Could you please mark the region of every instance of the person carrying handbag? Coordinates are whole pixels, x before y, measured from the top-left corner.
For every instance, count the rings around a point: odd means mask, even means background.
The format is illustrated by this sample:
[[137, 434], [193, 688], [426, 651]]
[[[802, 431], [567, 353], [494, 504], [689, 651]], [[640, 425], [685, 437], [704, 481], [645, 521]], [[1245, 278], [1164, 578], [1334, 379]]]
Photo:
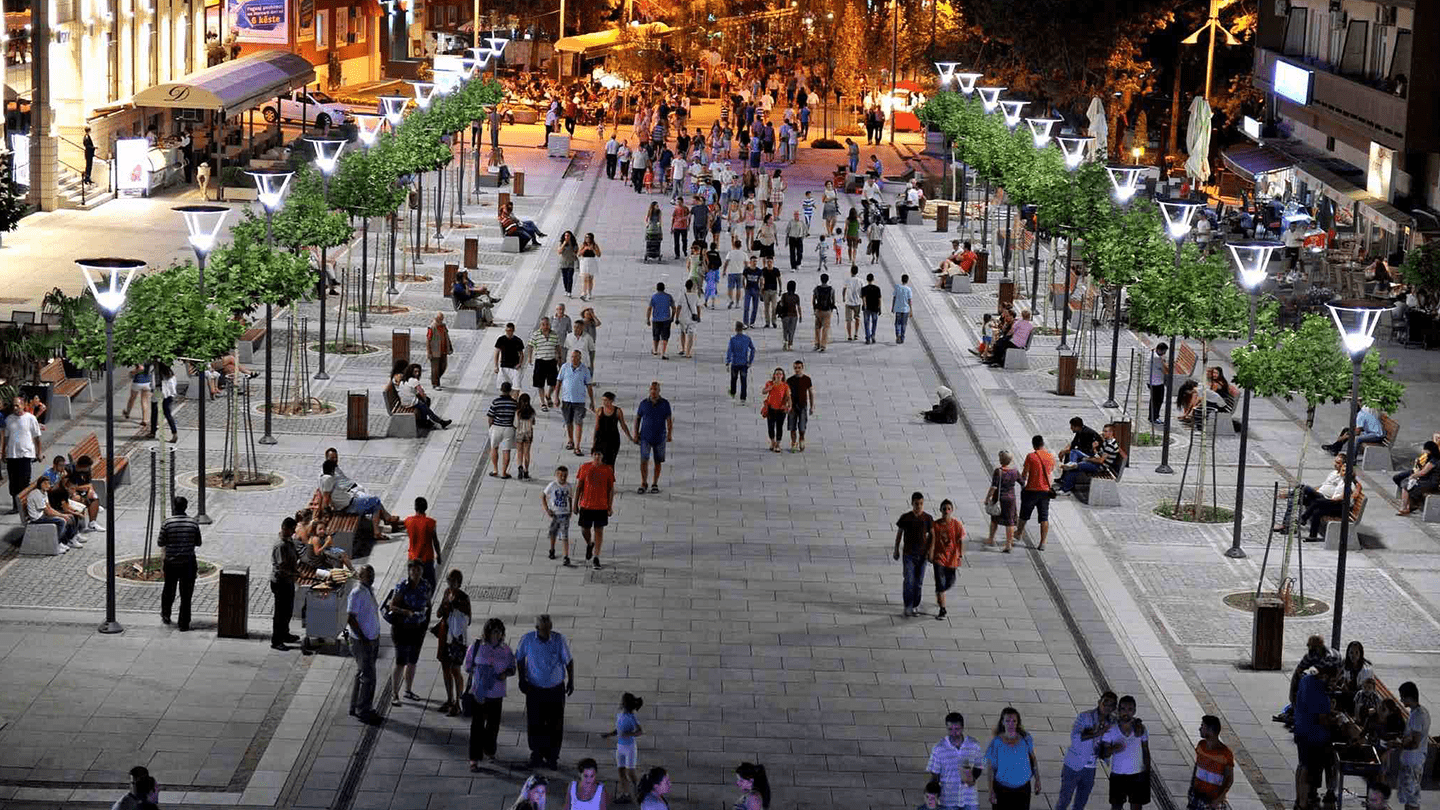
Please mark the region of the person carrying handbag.
[[402, 676], [405, 684], [404, 697], [415, 702], [422, 699], [412, 691], [415, 668], [424, 639], [430, 612], [431, 589], [423, 576], [423, 566], [419, 560], [410, 560], [407, 569], [407, 578], [396, 585], [386, 599], [382, 609], [382, 616], [390, 625], [395, 654], [392, 707], [401, 706], [400, 691]]
[[466, 637], [472, 617], [469, 597], [462, 588], [463, 576], [459, 570], [453, 568], [447, 576], [447, 587], [436, 610], [437, 621], [430, 631], [437, 637], [437, 657], [446, 688], [447, 700], [439, 709], [448, 716], [458, 716], [461, 712], [461, 706], [465, 680], [462, 670], [467, 648]]
[[471, 719], [471, 734], [469, 744], [469, 765], [472, 772], [479, 772], [479, 763], [487, 756], [495, 758], [502, 705], [506, 692], [506, 680], [517, 672], [515, 657], [509, 646], [504, 642], [506, 630], [503, 620], [492, 618], [486, 621], [481, 636], [471, 644], [464, 660], [464, 668], [469, 677], [461, 699]]
[[991, 518], [989, 531], [985, 544], [990, 547], [995, 545], [994, 538], [997, 528], [1003, 525], [1005, 529], [1005, 543], [1001, 553], [1008, 553], [1012, 550], [1016, 517], [1016, 503], [1014, 485], [1019, 479], [1019, 473], [1012, 467], [1013, 457], [1009, 451], [1000, 451], [998, 455], [999, 465], [992, 473], [992, 482], [984, 501], [987, 513]]

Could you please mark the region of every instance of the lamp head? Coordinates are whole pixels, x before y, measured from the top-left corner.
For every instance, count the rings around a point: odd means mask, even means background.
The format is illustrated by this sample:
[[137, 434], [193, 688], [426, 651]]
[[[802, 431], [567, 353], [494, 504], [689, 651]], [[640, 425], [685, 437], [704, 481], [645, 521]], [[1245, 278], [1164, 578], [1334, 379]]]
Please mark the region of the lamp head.
[[368, 148], [376, 143], [380, 128], [384, 123], [386, 119], [383, 115], [363, 114], [355, 114], [354, 118], [357, 126], [357, 135], [362, 145]]
[[436, 88], [435, 82], [427, 82], [415, 81], [411, 82], [414, 92], [414, 96], [417, 106], [422, 110], [427, 110], [432, 102]]
[[485, 42], [489, 48], [497, 58], [502, 57], [504, 50], [511, 40], [508, 38], [486, 37]]
[[954, 75], [960, 64], [957, 62], [934, 62], [940, 77], [940, 89], [947, 89], [954, 79]]
[[405, 108], [409, 99], [403, 96], [393, 95], [384, 95], [379, 97], [381, 113], [391, 126], [397, 126], [402, 120]]
[[1051, 139], [1051, 131], [1053, 127], [1061, 119], [1045, 118], [1026, 118], [1025, 120], [1031, 132], [1034, 145], [1036, 149], [1043, 149]]
[[1140, 176], [1144, 172], [1144, 167], [1129, 165], [1107, 165], [1106, 169], [1112, 184], [1113, 195], [1118, 202], [1125, 205], [1132, 199], [1138, 188]]
[[344, 139], [334, 139], [306, 138], [315, 150], [315, 164], [325, 176], [332, 175], [337, 167], [340, 156], [348, 142]]
[[105, 258], [84, 259], [76, 261], [84, 273], [87, 285], [97, 303], [108, 317], [112, 317], [123, 307], [128, 290], [136, 272], [146, 267], [146, 263], [142, 260], [109, 257]]
[[976, 88], [980, 94], [983, 108], [986, 113], [991, 113], [995, 111], [999, 105], [999, 100], [1000, 94], [1007, 88], [996, 86], [978, 87]]
[[272, 212], [279, 207], [288, 188], [288, 184], [293, 176], [293, 172], [283, 171], [252, 171], [247, 173], [255, 180], [258, 198], [267, 211]]
[[983, 77], [983, 73], [971, 72], [960, 72], [955, 74], [955, 78], [958, 82], [960, 91], [967, 97], [972, 96], [976, 89], [976, 82]]
[[1006, 100], [999, 102], [1003, 112], [1005, 124], [1010, 130], [1014, 130], [1018, 125], [1022, 119], [1023, 110], [1029, 103], [1025, 101], [1013, 100]]
[[213, 250], [220, 230], [229, 212], [230, 208], [214, 205], [187, 205], [173, 208], [183, 215], [187, 229], [188, 241], [198, 257], [203, 257]]
[[1095, 138], [1088, 136], [1060, 136], [1055, 138], [1061, 149], [1063, 155], [1066, 168], [1073, 171], [1084, 161], [1089, 145]]
[[1201, 204], [1187, 200], [1168, 198], [1161, 198], [1156, 200], [1166, 221], [1167, 231], [1172, 239], [1181, 240], [1190, 232], [1194, 216]]
[[1256, 241], [1232, 242], [1227, 245], [1237, 272], [1239, 282], [1246, 291], [1253, 294], [1267, 277], [1267, 267], [1274, 252], [1282, 248], [1284, 244], [1276, 241], [1260, 240]]
[[474, 47], [466, 49], [469, 59], [473, 60], [475, 71], [482, 71], [486, 68], [490, 59], [494, 55], [494, 51], [487, 47]]
[[1367, 306], [1347, 306], [1347, 304], [1362, 304], [1355, 301], [1339, 301], [1341, 302], [1326, 304], [1340, 333], [1342, 344], [1352, 358], [1358, 359], [1364, 355], [1374, 342], [1374, 332], [1381, 315], [1386, 309]]

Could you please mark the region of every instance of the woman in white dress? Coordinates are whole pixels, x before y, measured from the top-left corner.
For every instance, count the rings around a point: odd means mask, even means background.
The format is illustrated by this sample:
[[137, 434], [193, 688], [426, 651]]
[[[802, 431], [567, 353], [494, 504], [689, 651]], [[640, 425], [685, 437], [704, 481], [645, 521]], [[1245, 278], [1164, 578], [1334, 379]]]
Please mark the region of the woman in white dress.
[[582, 286], [581, 300], [586, 301], [593, 297], [593, 290], [594, 278], [598, 274], [599, 260], [601, 253], [593, 233], [587, 233], [579, 250], [579, 268]]
[[586, 758], [579, 761], [577, 768], [580, 777], [568, 785], [566, 810], [609, 810], [603, 784], [598, 775], [598, 763], [592, 758]]

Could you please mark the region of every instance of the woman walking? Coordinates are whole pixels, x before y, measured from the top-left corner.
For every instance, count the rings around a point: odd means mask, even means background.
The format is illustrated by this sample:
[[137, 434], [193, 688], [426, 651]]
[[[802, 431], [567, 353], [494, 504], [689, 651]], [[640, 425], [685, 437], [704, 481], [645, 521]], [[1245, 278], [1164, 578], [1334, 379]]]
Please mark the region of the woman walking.
[[852, 207], [849, 211], [844, 227], [844, 237], [848, 252], [849, 264], [856, 265], [855, 256], [860, 243], [861, 225], [857, 210]]
[[686, 279], [694, 282], [697, 288], [704, 283], [706, 263], [705, 246], [703, 242], [697, 241], [691, 245], [689, 253], [686, 258]]
[[[169, 442], [175, 444], [178, 440], [177, 429], [172, 410], [174, 400], [178, 394], [176, 378], [172, 368], [168, 365], [157, 362], [154, 366], [154, 373], [158, 380], [160, 388], [159, 393], [159, 405], [170, 432]], [[158, 416], [155, 412], [157, 404], [152, 400], [151, 405], [150, 430], [146, 438], [155, 438], [158, 430]]]
[[689, 250], [689, 239], [690, 217], [689, 209], [685, 204], [683, 199], [677, 195], [671, 217], [671, 227], [674, 258], [679, 259]]
[[639, 810], [668, 810], [669, 806], [667, 797], [672, 788], [671, 781], [666, 770], [657, 766], [649, 769], [639, 781], [636, 791], [636, 797], [639, 802]]
[[403, 694], [406, 699], [419, 702], [421, 698], [413, 692], [413, 680], [428, 621], [431, 593], [429, 585], [423, 577], [423, 566], [419, 560], [411, 560], [408, 565], [406, 579], [397, 584], [382, 606], [382, 617], [390, 622], [395, 656], [392, 707], [401, 706], [401, 683], [403, 678], [405, 688]]
[[779, 219], [783, 205], [785, 193], [789, 185], [783, 178], [780, 169], [775, 169], [770, 184], [770, 193], [771, 213], [774, 218]]
[[590, 346], [588, 360], [592, 375], [595, 370], [596, 351], [594, 347], [598, 345], [598, 329], [602, 324], [593, 307], [585, 307], [580, 314], [585, 334], [590, 338]]
[[[504, 642], [506, 631], [503, 621], [497, 618], [489, 618], [483, 627], [482, 636], [471, 645], [465, 657], [464, 670], [471, 675], [470, 693], [478, 704], [472, 713], [469, 749], [470, 771], [479, 771], [479, 763], [487, 756], [494, 758], [497, 748], [497, 741], [503, 701], [506, 691], [505, 680], [516, 673], [515, 660], [512, 650]], [[542, 780], [540, 787], [542, 791], [542, 803], [544, 785]]]
[[437, 656], [448, 699], [439, 710], [451, 717], [460, 715], [462, 697], [465, 687], [465, 680], [462, 669], [466, 657], [468, 628], [471, 622], [471, 604], [468, 596], [461, 588], [464, 575], [457, 569], [452, 569], [446, 577], [447, 586], [436, 612], [438, 633]]
[[635, 441], [626, 422], [623, 410], [615, 404], [615, 393], [606, 391], [602, 396], [602, 404], [593, 410], [596, 419], [592, 435], [592, 453], [601, 452], [605, 463], [613, 469], [620, 447], [620, 433], [624, 431], [627, 441]]
[[1036, 796], [1042, 791], [1033, 738], [1024, 730], [1019, 713], [1014, 707], [1008, 706], [1003, 709], [993, 737], [986, 750], [985, 758], [990, 776], [990, 793], [993, 810], [1029, 810], [1032, 791]]
[[833, 236], [836, 220], [838, 216], [838, 194], [834, 186], [833, 181], [827, 180], [821, 196], [822, 210], [822, 218], [824, 222], [826, 236]]
[[748, 762], [743, 762], [735, 769], [736, 785], [741, 790], [741, 794], [733, 806], [733, 810], [767, 810], [771, 802], [771, 792], [764, 766]]
[[947, 614], [944, 594], [954, 585], [957, 570], [962, 564], [965, 531], [962, 523], [953, 516], [954, 507], [952, 501], [946, 499], [941, 502], [941, 517], [932, 524], [933, 543], [931, 550], [931, 560], [933, 568], [937, 604], [939, 608], [936, 618], [941, 621]]
[[797, 287], [797, 281], [791, 280], [787, 282], [786, 292], [780, 296], [777, 308], [777, 314], [781, 321], [783, 340], [783, 350], [793, 350], [793, 343], [798, 323], [802, 318], [800, 297], [796, 291]]
[[998, 457], [1000, 466], [992, 472], [992, 483], [985, 498], [985, 502], [990, 518], [989, 532], [985, 544], [990, 547], [995, 545], [994, 538], [998, 526], [1005, 526], [1005, 542], [1002, 553], [1010, 553], [1013, 546], [1013, 537], [1016, 520], [1016, 506], [1015, 485], [1019, 479], [1019, 474], [1011, 465], [1014, 457], [1007, 451], [1000, 451]]
[[518, 398], [515, 419], [515, 440], [517, 456], [518, 472], [517, 476], [519, 480], [530, 480], [531, 453], [533, 444], [536, 414], [530, 395], [522, 392]]
[[565, 810], [607, 810], [608, 806], [603, 783], [598, 776], [598, 764], [594, 759], [586, 757], [577, 763], [578, 779], [570, 783]]
[[772, 215], [766, 214], [762, 223], [757, 232], [755, 242], [759, 256], [763, 261], [763, 268], [768, 269], [773, 267], [777, 235]]
[[572, 231], [567, 230], [562, 234], [557, 249], [557, 253], [560, 257], [559, 265], [564, 289], [567, 298], [573, 297], [573, 283], [575, 271], [579, 262], [578, 255], [578, 244]]
[[755, 237], [756, 215], [754, 201], [746, 201], [744, 212], [745, 243], [747, 250], [755, 251]]
[[599, 262], [601, 251], [597, 244], [593, 233], [587, 233], [578, 251], [579, 263], [582, 285], [581, 301], [593, 299], [593, 289], [594, 279], [598, 272]]
[[426, 333], [427, 358], [430, 365], [430, 376], [433, 390], [442, 390], [441, 379], [448, 367], [448, 358], [455, 350], [449, 335], [443, 312], [437, 312]]
[[762, 415], [767, 419], [767, 431], [770, 442], [770, 452], [781, 453], [780, 447], [784, 432], [785, 419], [792, 405], [790, 388], [786, 381], [784, 370], [777, 367], [772, 373], [772, 378], [763, 386], [764, 399], [762, 407]]
[[141, 421], [140, 430], [147, 433], [150, 428], [148, 417], [151, 411], [153, 384], [151, 370], [148, 365], [143, 364], [135, 366], [131, 369], [131, 380], [129, 396], [125, 407], [122, 412], [122, 417], [128, 421], [132, 409], [138, 397]]

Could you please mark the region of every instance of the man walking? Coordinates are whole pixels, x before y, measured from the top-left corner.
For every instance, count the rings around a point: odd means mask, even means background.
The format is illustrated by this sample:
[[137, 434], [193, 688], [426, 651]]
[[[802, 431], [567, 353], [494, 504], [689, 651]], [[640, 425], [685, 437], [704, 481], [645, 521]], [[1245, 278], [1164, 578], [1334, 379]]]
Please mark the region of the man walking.
[[448, 366], [448, 358], [454, 351], [443, 312], [437, 312], [432, 323], [427, 329], [426, 336], [427, 356], [430, 366], [430, 374], [433, 390], [442, 390], [441, 379]]
[[494, 346], [494, 364], [497, 374], [497, 386], [508, 382], [511, 390], [518, 390], [521, 386], [521, 367], [526, 351], [525, 342], [515, 335], [515, 325], [507, 322], [503, 335], [498, 338]]
[[892, 298], [892, 310], [894, 314], [896, 341], [897, 345], [904, 343], [906, 330], [911, 313], [911, 303], [913, 292], [908, 285], [909, 278], [907, 274], [902, 274], [900, 283], [895, 286]]
[[1055, 810], [1084, 810], [1094, 786], [1098, 758], [1096, 753], [1097, 741], [1110, 729], [1118, 700], [1113, 692], [1107, 691], [1100, 697], [1095, 709], [1079, 713], [1072, 725], [1069, 746], [1064, 756], [1060, 788]]
[[373, 593], [374, 571], [372, 565], [363, 565], [357, 573], [358, 584], [352, 588], [347, 598], [347, 623], [351, 633], [351, 651], [356, 661], [357, 667], [349, 710], [349, 714], [368, 724], [374, 724], [382, 720], [372, 707], [377, 679], [376, 665], [378, 656], [380, 625], [377, 602]]
[[790, 452], [803, 452], [805, 448], [805, 435], [809, 416], [814, 414], [814, 399], [813, 380], [805, 373], [803, 361], [797, 360], [793, 364], [794, 374], [786, 380], [791, 393], [792, 407], [787, 416], [791, 442]]
[[726, 309], [732, 309], [741, 301], [741, 290], [744, 268], [748, 258], [748, 252], [741, 247], [741, 240], [737, 237], [732, 238], [732, 247], [725, 257], [724, 262], [724, 271], [726, 282], [726, 289], [729, 302]]
[[1111, 758], [1109, 801], [1112, 810], [1119, 810], [1128, 804], [1131, 810], [1139, 810], [1151, 801], [1150, 775], [1151, 755], [1148, 746], [1148, 734], [1140, 720], [1135, 717], [1136, 702], [1133, 696], [1121, 696], [1117, 704], [1117, 721], [1101, 737], [1102, 750]]
[[1025, 457], [1021, 477], [1022, 488], [1019, 519], [1016, 536], [1023, 537], [1026, 523], [1037, 510], [1041, 537], [1037, 548], [1043, 551], [1048, 535], [1048, 514], [1052, 477], [1056, 462], [1055, 457], [1045, 448], [1043, 436], [1035, 434], [1032, 438], [1032, 452]]
[[440, 548], [437, 523], [435, 519], [428, 516], [428, 500], [422, 496], [414, 498], [414, 514], [406, 518], [404, 522], [408, 541], [407, 552], [408, 561], [421, 565], [423, 578], [429, 586], [431, 594], [435, 594], [438, 581], [438, 572]]
[[919, 607], [922, 596], [925, 569], [933, 541], [933, 519], [924, 510], [924, 495], [915, 491], [911, 497], [911, 508], [896, 521], [897, 529], [893, 554], [895, 560], [902, 561], [903, 581], [902, 600], [904, 604], [903, 616], [910, 617], [920, 614]]
[[515, 650], [519, 689], [526, 697], [527, 735], [530, 752], [529, 767], [557, 768], [564, 728], [564, 714], [566, 697], [573, 694], [575, 681], [573, 658], [565, 638], [554, 630], [550, 614], [541, 614], [536, 621], [535, 630], [524, 635]]
[[1400, 769], [1397, 791], [1398, 798], [1406, 810], [1419, 810], [1423, 770], [1427, 758], [1430, 741], [1431, 719], [1427, 708], [1420, 704], [1418, 688], [1414, 682], [1406, 681], [1399, 686], [1398, 694], [1409, 715], [1404, 734], [1400, 744]]
[[[681, 350], [679, 354], [683, 357], [694, 358], [693, 352], [697, 326], [701, 321], [703, 304], [696, 288], [696, 283], [693, 278], [685, 280], [685, 288], [679, 307], [677, 308], [675, 322], [679, 325]], [[718, 256], [718, 253], [714, 253], [712, 248], [712, 254]]]
[[777, 324], [777, 305], [780, 293], [781, 269], [773, 265], [768, 265], [762, 269], [762, 298], [765, 321], [765, 328], [775, 328]]
[[[878, 327], [878, 317], [881, 311], [882, 292], [879, 286], [874, 283], [874, 273], [866, 274], [866, 285], [861, 288], [860, 295], [862, 303], [862, 309], [865, 343], [873, 345], [876, 341], [875, 337]], [[852, 271], [857, 269], [853, 264]]]
[[1167, 361], [1168, 345], [1162, 342], [1156, 346], [1150, 358], [1148, 368], [1148, 384], [1150, 392], [1149, 411], [1149, 421], [1153, 424], [1158, 424], [1161, 420], [1161, 416], [1166, 395]]
[[745, 324], [738, 320], [735, 325], [735, 333], [728, 342], [725, 360], [730, 376], [729, 395], [735, 399], [737, 379], [739, 383], [739, 403], [743, 405], [746, 400], [748, 388], [748, 370], [755, 356], [755, 347], [748, 335], [744, 334]]
[[171, 610], [178, 587], [180, 602], [178, 617], [178, 629], [182, 632], [190, 631], [191, 603], [197, 572], [196, 548], [202, 544], [201, 532], [197, 521], [186, 513], [189, 501], [183, 496], [176, 496], [172, 502], [173, 514], [166, 519], [160, 528], [157, 545], [164, 550], [164, 582], [161, 600], [161, 620], [168, 626], [171, 622]]
[[289, 626], [293, 612], [295, 592], [295, 580], [298, 574], [298, 551], [293, 540], [296, 524], [294, 517], [286, 517], [282, 522], [280, 535], [271, 552], [272, 571], [269, 584], [274, 600], [274, 608], [272, 618], [272, 649], [287, 651], [286, 642], [299, 641], [299, 637], [290, 633]]
[[594, 407], [593, 386], [590, 369], [581, 363], [581, 351], [573, 348], [570, 352], [570, 361], [562, 366], [558, 374], [561, 406], [567, 437], [566, 450], [573, 450], [576, 456], [584, 455], [579, 449], [583, 438], [583, 425], [588, 403], [589, 409]]
[[858, 266], [852, 265], [850, 269], [850, 274], [842, 291], [842, 298], [845, 308], [845, 318], [847, 335], [846, 340], [851, 341], [856, 340], [860, 332], [860, 326], [862, 303], [861, 293], [863, 286], [858, 274]]
[[615, 133], [612, 132], [611, 136], [605, 145], [605, 162], [607, 178], [613, 180], [615, 177], [619, 146]]
[[0, 441], [4, 446], [5, 472], [9, 479], [9, 490], [15, 512], [21, 509], [18, 496], [34, 480], [31, 475], [32, 463], [39, 460], [42, 452], [41, 429], [37, 418], [26, 410], [24, 398], [16, 395], [11, 403], [9, 412], [4, 421], [4, 431]]
[[820, 282], [814, 289], [812, 295], [812, 305], [815, 321], [815, 339], [814, 352], [826, 352], [831, 318], [836, 307], [834, 291], [828, 282], [829, 278], [828, 274], [822, 273], [820, 277]]
[[674, 297], [667, 293], [664, 282], [658, 282], [646, 310], [646, 324], [652, 328], [652, 356], [658, 353], [662, 360], [668, 360], [668, 345], [675, 308]]
[[634, 436], [641, 452], [641, 484], [636, 492], [643, 495], [647, 490], [647, 483], [652, 481], [648, 475], [649, 458], [654, 455], [655, 471], [653, 482], [648, 484], [648, 493], [660, 493], [659, 483], [666, 452], [667, 443], [673, 439], [673, 422], [671, 404], [660, 395], [661, 387], [659, 381], [651, 381], [648, 397], [640, 402], [636, 409]]
[[560, 350], [560, 335], [553, 331], [549, 317], [542, 317], [538, 326], [532, 333], [527, 347], [526, 362], [533, 362], [532, 384], [536, 391], [541, 410], [548, 412], [552, 404], [558, 404], [555, 398]]
[[[489, 477], [511, 478], [508, 468], [515, 441], [515, 419], [517, 408], [517, 402], [512, 396], [512, 384], [507, 381], [500, 384], [500, 395], [492, 401], [487, 414], [488, 432], [491, 467]], [[432, 580], [432, 592], [435, 585]]]
[[932, 749], [927, 769], [931, 781], [938, 781], [942, 787], [938, 806], [947, 810], [978, 810], [978, 800], [976, 782], [983, 767], [984, 752], [974, 738], [966, 735], [963, 715], [958, 712], [950, 712], [944, 717], [947, 734]]
[[808, 227], [805, 221], [801, 219], [801, 211], [797, 210], [792, 214], [792, 219], [786, 226], [786, 235], [791, 271], [796, 272], [803, 261], [804, 245], [804, 238], [808, 233]]
[[[1228, 806], [1226, 799], [1234, 781], [1234, 754], [1219, 738], [1222, 723], [1217, 716], [1203, 715], [1199, 731], [1201, 738], [1195, 749], [1196, 755], [1192, 773], [1190, 793], [1196, 801], [1191, 807], [1210, 808], [1223, 808]], [[1076, 810], [1084, 810], [1078, 805]]]
[[747, 327], [753, 326], [760, 307], [763, 272], [756, 264], [756, 257], [752, 255], [748, 259], [742, 271], [742, 276], [744, 287], [744, 298], [742, 312], [742, 317]]
[[613, 511], [615, 476], [613, 468], [604, 462], [604, 450], [597, 445], [592, 451], [592, 460], [581, 465], [577, 473], [576, 498], [579, 512], [578, 521], [586, 548], [585, 558], [592, 561], [593, 569], [601, 569], [600, 554], [603, 546], [604, 530]]

